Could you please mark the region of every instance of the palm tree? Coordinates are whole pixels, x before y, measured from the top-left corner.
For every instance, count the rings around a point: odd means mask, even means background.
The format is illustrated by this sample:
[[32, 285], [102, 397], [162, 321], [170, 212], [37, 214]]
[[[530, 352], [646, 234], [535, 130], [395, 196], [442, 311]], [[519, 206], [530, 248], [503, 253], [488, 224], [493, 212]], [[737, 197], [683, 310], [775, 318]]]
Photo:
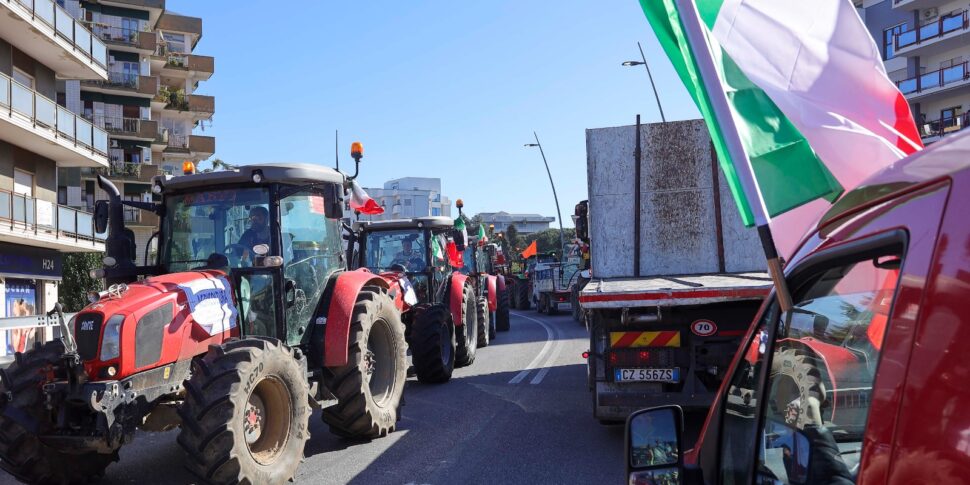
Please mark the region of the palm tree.
[[233, 170], [237, 168], [236, 166], [228, 163], [224, 161], [219, 158], [216, 158], [211, 161], [211, 167], [206, 169], [201, 172], [206, 173], [216, 171], [220, 171]]

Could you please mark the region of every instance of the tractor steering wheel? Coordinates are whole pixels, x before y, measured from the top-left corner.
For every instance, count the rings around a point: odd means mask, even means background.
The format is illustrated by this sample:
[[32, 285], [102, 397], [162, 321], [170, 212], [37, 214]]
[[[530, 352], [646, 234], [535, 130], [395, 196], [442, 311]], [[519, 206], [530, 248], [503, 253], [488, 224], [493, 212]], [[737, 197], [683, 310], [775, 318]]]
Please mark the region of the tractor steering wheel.
[[[226, 246], [225, 251], [226, 256], [229, 257], [230, 267], [242, 267], [242, 258], [246, 253], [247, 251], [252, 252], [251, 248], [247, 248], [242, 244], [234, 243]], [[250, 267], [252, 264], [252, 256], [250, 256]]]

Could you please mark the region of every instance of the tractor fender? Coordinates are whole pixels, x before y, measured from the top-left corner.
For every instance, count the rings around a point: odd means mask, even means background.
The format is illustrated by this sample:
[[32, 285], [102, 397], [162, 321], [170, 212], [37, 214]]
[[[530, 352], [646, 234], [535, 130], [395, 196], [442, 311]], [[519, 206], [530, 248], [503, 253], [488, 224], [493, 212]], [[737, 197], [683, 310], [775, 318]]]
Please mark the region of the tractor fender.
[[324, 342], [324, 367], [336, 367], [346, 365], [348, 360], [349, 330], [355, 304], [363, 286], [374, 285], [387, 289], [388, 285], [387, 281], [364, 268], [356, 270], [347, 271], [339, 275], [336, 280], [328, 309]]
[[497, 278], [492, 275], [486, 276], [487, 286], [487, 296], [489, 311], [492, 312], [497, 310]]
[[462, 304], [463, 288], [468, 277], [465, 275], [456, 271], [452, 275], [450, 283], [449, 298], [449, 307], [456, 327], [464, 325], [462, 318]]

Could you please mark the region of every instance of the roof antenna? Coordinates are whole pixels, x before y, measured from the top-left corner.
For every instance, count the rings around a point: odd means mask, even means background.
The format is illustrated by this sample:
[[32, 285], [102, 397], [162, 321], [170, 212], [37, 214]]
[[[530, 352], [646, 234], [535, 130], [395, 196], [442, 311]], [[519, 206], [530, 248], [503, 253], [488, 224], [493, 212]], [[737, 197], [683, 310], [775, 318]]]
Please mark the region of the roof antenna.
[[335, 130], [335, 154], [336, 166], [336, 170], [339, 171], [339, 130]]

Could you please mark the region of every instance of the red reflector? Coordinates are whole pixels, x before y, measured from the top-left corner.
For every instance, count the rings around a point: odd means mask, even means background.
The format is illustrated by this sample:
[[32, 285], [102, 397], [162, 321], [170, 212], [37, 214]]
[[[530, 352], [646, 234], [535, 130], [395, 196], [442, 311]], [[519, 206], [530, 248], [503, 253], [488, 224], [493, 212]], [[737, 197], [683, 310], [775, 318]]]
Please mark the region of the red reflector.
[[614, 365], [618, 363], [618, 357], [616, 353], [615, 352], [611, 352], [610, 355], [610, 363]]
[[587, 351], [582, 353], [582, 358], [584, 359], [588, 359], [589, 357], [589, 352]]
[[649, 357], [650, 357], [649, 351], [643, 350], [641, 350], [638, 355], [641, 362], [645, 362], [649, 361]]

